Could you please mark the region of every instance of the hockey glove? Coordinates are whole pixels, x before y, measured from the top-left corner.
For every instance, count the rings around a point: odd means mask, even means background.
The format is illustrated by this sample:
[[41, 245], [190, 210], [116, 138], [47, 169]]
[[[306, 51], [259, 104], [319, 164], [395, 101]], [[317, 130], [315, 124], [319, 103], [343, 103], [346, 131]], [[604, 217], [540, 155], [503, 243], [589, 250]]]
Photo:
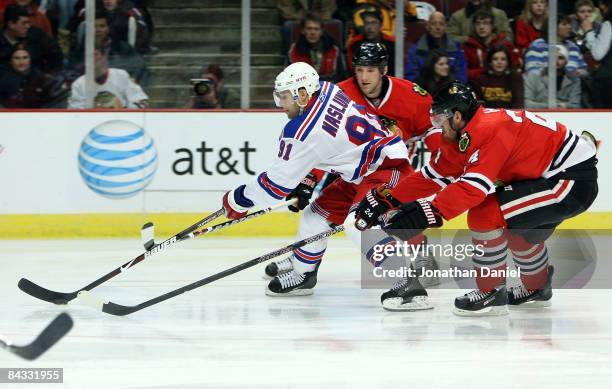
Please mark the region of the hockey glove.
[[296, 203], [288, 206], [288, 209], [294, 212], [298, 212], [304, 209], [308, 205], [313, 194], [315, 188], [317, 184], [317, 178], [313, 173], [309, 173], [301, 182], [286, 198], [288, 200], [294, 198], [298, 199]]
[[225, 212], [225, 216], [229, 219], [238, 219], [245, 216], [248, 212], [248, 208], [243, 207], [237, 204], [234, 197], [234, 192], [233, 190], [226, 193], [223, 197], [223, 207]]
[[390, 235], [394, 235], [403, 240], [407, 240], [419, 234], [428, 228], [439, 227], [443, 225], [443, 219], [437, 208], [436, 208], [428, 201], [420, 198], [419, 200], [401, 205], [398, 212], [393, 215], [382, 229], [389, 230]]
[[389, 188], [384, 185], [378, 188], [371, 189], [357, 207], [355, 217], [356, 218], [355, 227], [359, 230], [363, 231], [381, 223], [380, 218], [388, 212], [400, 205], [399, 201], [391, 196]]

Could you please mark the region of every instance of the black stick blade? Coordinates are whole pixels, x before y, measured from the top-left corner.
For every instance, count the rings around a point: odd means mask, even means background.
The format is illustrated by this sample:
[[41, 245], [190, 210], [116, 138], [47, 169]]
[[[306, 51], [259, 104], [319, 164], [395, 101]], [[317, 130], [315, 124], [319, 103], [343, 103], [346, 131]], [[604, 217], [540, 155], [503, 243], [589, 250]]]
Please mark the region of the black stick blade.
[[42, 332], [33, 342], [25, 346], [9, 346], [10, 351], [27, 360], [35, 360], [43, 354], [68, 333], [73, 326], [73, 321], [69, 315], [65, 313], [62, 313], [55, 318]]
[[65, 293], [49, 290], [38, 285], [28, 280], [29, 279], [22, 278], [18, 283], [18, 288], [25, 293], [41, 300], [49, 302], [60, 305], [64, 305], [77, 297], [77, 293]]
[[103, 304], [102, 311], [108, 314], [119, 316], [125, 316], [130, 314], [139, 310], [138, 306], [134, 307], [126, 306], [121, 305], [110, 302]]

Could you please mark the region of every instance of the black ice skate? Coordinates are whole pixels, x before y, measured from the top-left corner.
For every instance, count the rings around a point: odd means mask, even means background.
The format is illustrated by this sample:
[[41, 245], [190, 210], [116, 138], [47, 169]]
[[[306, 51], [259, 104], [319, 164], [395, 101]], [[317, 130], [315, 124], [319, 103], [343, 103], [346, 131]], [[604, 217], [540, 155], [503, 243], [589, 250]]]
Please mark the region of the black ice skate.
[[478, 290], [474, 290], [464, 295], [455, 299], [455, 303], [454, 314], [461, 316], [493, 316], [506, 315], [508, 314], [507, 299], [508, 299], [506, 285], [501, 285], [489, 292], [485, 292]]
[[266, 295], [271, 296], [300, 296], [311, 295], [317, 282], [317, 274], [316, 270], [302, 274], [299, 273], [294, 270], [290, 270], [290, 271], [275, 277], [271, 280], [266, 289]]
[[381, 302], [384, 309], [391, 311], [411, 311], [433, 309], [433, 306], [429, 304], [427, 291], [423, 287], [417, 278], [406, 275], [405, 277], [396, 282], [390, 290], [381, 295]]
[[291, 256], [277, 262], [273, 262], [267, 265], [265, 269], [265, 273], [268, 279], [273, 278], [281, 274], [283, 274], [293, 269], [293, 265], [291, 260]]
[[508, 293], [508, 301], [509, 307], [514, 309], [521, 308], [534, 308], [547, 307], [551, 305], [552, 291], [551, 283], [554, 270], [553, 266], [549, 265], [548, 270], [547, 281], [543, 288], [531, 291], [527, 290], [523, 285], [516, 287], [511, 287]]

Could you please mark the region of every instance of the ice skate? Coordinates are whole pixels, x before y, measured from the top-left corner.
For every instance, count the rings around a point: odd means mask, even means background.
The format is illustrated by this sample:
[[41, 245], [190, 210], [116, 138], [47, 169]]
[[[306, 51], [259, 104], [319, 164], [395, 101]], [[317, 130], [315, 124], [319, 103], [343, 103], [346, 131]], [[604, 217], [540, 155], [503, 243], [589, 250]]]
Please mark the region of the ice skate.
[[276, 262], [272, 262], [265, 267], [265, 273], [263, 278], [269, 280], [279, 275], [287, 272], [293, 270], [293, 265], [291, 260], [291, 256]]
[[508, 304], [511, 309], [538, 308], [551, 306], [552, 290], [551, 284], [554, 271], [554, 267], [549, 265], [547, 279], [546, 283], [542, 289], [540, 289], [529, 291], [522, 285], [515, 287], [511, 287], [508, 291]]
[[406, 275], [405, 277], [396, 282], [390, 290], [381, 295], [381, 302], [384, 309], [391, 311], [412, 311], [433, 309], [433, 306], [429, 304], [427, 291], [423, 287], [417, 278]]
[[508, 301], [506, 286], [502, 285], [488, 292], [484, 292], [477, 289], [455, 299], [455, 303], [454, 314], [461, 316], [494, 316], [505, 315], [509, 314], [507, 305]]
[[301, 274], [294, 270], [290, 270], [273, 278], [268, 285], [266, 289], [266, 295], [271, 296], [277, 296], [281, 297], [288, 296], [304, 296], [313, 294], [313, 289], [317, 282], [316, 270], [302, 274]]

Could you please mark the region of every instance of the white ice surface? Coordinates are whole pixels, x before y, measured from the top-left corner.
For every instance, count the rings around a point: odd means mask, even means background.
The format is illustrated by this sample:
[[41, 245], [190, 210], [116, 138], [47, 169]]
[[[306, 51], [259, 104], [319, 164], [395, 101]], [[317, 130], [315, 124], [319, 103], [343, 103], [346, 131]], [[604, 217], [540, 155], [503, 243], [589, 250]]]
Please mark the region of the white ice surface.
[[[138, 240], [0, 241], [0, 334], [18, 344], [28, 343], [58, 312], [69, 311], [76, 323], [71, 333], [36, 362], [26, 362], [0, 349], [0, 367], [64, 367], [64, 385], [0, 385], [4, 387], [61, 388], [369, 388], [612, 388], [612, 290], [557, 290], [550, 309], [512, 313], [509, 317], [481, 318], [458, 318], [451, 313], [453, 300], [462, 290], [433, 290], [430, 294], [435, 310], [412, 313], [385, 312], [378, 301], [381, 291], [360, 289], [358, 252], [347, 239], [332, 239], [319, 274], [319, 282], [312, 297], [276, 298], [264, 296], [263, 264], [126, 317], [113, 317], [76, 303], [61, 307], [36, 300], [17, 289], [17, 282], [22, 276], [50, 289], [67, 292], [76, 290], [141, 253]], [[151, 258], [93, 291], [98, 295], [121, 304], [136, 304], [289, 243], [290, 239], [213, 239], [203, 238], [175, 246]]]

